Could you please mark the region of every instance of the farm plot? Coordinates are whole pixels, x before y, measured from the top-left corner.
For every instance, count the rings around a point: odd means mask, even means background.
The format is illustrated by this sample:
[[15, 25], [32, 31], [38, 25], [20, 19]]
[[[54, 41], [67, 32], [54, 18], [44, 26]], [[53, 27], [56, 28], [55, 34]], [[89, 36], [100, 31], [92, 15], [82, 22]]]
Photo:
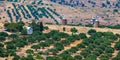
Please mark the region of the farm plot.
[[[72, 35], [62, 32], [60, 32], [56, 30], [53, 30], [47, 33], [42, 33], [38, 31], [34, 32], [33, 34], [28, 36], [26, 35], [19, 35], [13, 34], [9, 35], [3, 32], [0, 33], [0, 36], [3, 35], [0, 38], [2, 43], [0, 43], [0, 52], [1, 52], [0, 56], [1, 58], [5, 58], [9, 60], [8, 57], [8, 56], [11, 57], [12, 60], [20, 59], [29, 59], [34, 60], [38, 59], [55, 60], [90, 60], [88, 59], [97, 60], [112, 60], [119, 59], [119, 51], [120, 43], [119, 39], [120, 35], [118, 34], [114, 34], [111, 32], [98, 32], [91, 30], [88, 31], [88, 33], [90, 36], [91, 37], [87, 37], [86, 34], [82, 33], [78, 34], [72, 34]], [[6, 39], [8, 40], [10, 41], [6, 41]], [[4, 38], [5, 37], [7, 38]]]

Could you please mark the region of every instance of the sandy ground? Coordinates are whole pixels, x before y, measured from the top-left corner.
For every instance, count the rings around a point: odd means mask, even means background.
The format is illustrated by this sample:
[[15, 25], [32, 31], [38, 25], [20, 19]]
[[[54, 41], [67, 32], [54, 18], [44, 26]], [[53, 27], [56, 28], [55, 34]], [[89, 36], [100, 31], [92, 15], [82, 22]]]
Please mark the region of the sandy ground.
[[[43, 4], [44, 3], [49, 5], [38, 5], [38, 7], [49, 7], [54, 10], [55, 9], [58, 14], [59, 14], [64, 18], [68, 20], [68, 23], [72, 23], [72, 19], [73, 21], [73, 23], [86, 23], [90, 22], [91, 18], [95, 16], [101, 16], [101, 15], [106, 18], [103, 18], [100, 17], [98, 20], [100, 20], [100, 23], [103, 24], [116, 24], [120, 23], [120, 14], [113, 14], [113, 7], [112, 9], [98, 8], [82, 8], [78, 7], [72, 8], [74, 7], [66, 6], [62, 5], [47, 1], [48, 0], [43, 0]], [[7, 14], [5, 10], [4, 12], [4, 9], [9, 10], [11, 11], [9, 12], [11, 12], [14, 22], [16, 18], [17, 17], [13, 16], [13, 14], [11, 10], [11, 9], [15, 9], [14, 8], [11, 3], [6, 2], [5, 5], [5, 7], [1, 7], [0, 5], [0, 10], [2, 11], [0, 15], [0, 22], [9, 21], [10, 21], [10, 19]], [[42, 17], [44, 18], [39, 18], [39, 21], [42, 21], [46, 23], [46, 22], [49, 23], [56, 23], [52, 20], [54, 19], [48, 18]], [[31, 14], [30, 12], [30, 14], [32, 17], [32, 18], [28, 19], [26, 19], [24, 18], [22, 13], [21, 12], [21, 10], [19, 10], [19, 11], [21, 15], [21, 18], [24, 20], [22, 21], [29, 22], [33, 20], [34, 20], [33, 16]], [[58, 16], [55, 16], [55, 14], [52, 14], [57, 21], [60, 22], [61, 22], [61, 21]], [[25, 6], [26, 4], [24, 4], [25, 8], [29, 11], [27, 7]], [[112, 20], [104, 20], [107, 18], [110, 19]], [[17, 4], [22, 4], [20, 3], [14, 3]], [[106, 11], [110, 10], [110, 12], [108, 12]], [[29, 2], [26, 3], [28, 4]], [[51, 5], [53, 6], [50, 6]], [[12, 8], [9, 8], [10, 7]]]
[[[114, 53], [113, 53], [111, 58], [117, 57], [116, 56], [118, 55], [119, 51], [118, 50], [114, 50]], [[117, 42], [120, 40], [118, 39], [116, 40], [112, 43], [111, 42], [111, 47], [114, 47]], [[113, 59], [111, 59], [109, 59], [111, 60]]]
[[76, 46], [81, 43], [82, 43], [82, 40], [76, 40], [76, 41], [70, 44], [71, 45], [64, 46], [64, 50], [61, 51], [57, 54], [60, 54], [64, 51]]
[[71, 26], [57, 25], [44, 25], [49, 27], [49, 30], [60, 30], [58, 31], [63, 32], [63, 27], [67, 28], [66, 29], [65, 33], [67, 33], [71, 34], [71, 33], [70, 29], [74, 27], [79, 31], [76, 33], [87, 33], [90, 29], [94, 29], [99, 32], [112, 32], [116, 34], [120, 34], [120, 29], [116, 29], [104, 28], [96, 28], [90, 27], [76, 26]]

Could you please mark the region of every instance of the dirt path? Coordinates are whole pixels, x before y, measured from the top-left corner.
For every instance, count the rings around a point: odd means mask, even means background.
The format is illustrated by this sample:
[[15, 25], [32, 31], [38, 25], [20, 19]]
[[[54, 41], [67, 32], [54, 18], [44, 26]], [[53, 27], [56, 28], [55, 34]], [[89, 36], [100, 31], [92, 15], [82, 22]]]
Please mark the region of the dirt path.
[[76, 40], [76, 41], [67, 46], [64, 46], [64, 50], [61, 51], [57, 54], [60, 54], [64, 51], [71, 48], [72, 47], [74, 47], [83, 42], [82, 41], [80, 38], [80, 40]]
[[19, 48], [21, 49], [20, 52], [25, 53], [26, 53], [26, 50], [30, 49], [34, 51], [35, 50], [31, 48], [33, 45], [37, 45], [39, 43], [32, 43], [34, 44], [27, 45], [23, 48]]
[[[112, 57], [108, 60], [112, 60], [112, 58], [116, 57], [118, 55], [119, 51], [118, 50], [114, 50], [114, 54], [113, 52]], [[113, 47], [114, 49], [115, 44], [120, 40], [119, 39], [115, 40], [112, 44], [111, 42], [111, 47]]]
[[65, 45], [64, 50], [70, 49], [70, 48], [75, 46], [81, 43], [83, 41], [81, 40], [76, 40], [76, 41], [72, 43], [68, 46], [66, 46]]
[[44, 25], [49, 27], [49, 30], [60, 30], [58, 31], [63, 32], [62, 28], [63, 29], [64, 26], [66, 29], [65, 33], [71, 34], [71, 33], [70, 29], [74, 27], [79, 31], [76, 33], [86, 33], [91, 29], [95, 29], [96, 31], [105, 32], [109, 32], [107, 31], [115, 33], [116, 35], [116, 33], [119, 34], [120, 34], [120, 29], [116, 29], [104, 28], [96, 28], [90, 27], [76, 26], [71, 26], [57, 25]]
[[3, 57], [5, 58], [0, 57], [0, 60], [6, 60], [7, 59], [8, 60], [12, 60], [13, 57], [11, 56], [7, 57]]

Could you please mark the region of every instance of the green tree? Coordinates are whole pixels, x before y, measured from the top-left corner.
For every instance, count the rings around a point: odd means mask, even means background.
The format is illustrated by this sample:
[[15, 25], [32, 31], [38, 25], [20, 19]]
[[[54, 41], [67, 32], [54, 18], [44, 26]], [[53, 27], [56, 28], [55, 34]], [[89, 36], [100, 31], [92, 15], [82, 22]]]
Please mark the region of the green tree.
[[64, 49], [64, 46], [60, 43], [55, 43], [54, 46], [57, 50], [62, 51], [60, 50]]
[[97, 60], [97, 56], [96, 55], [92, 55], [92, 54], [88, 56], [83, 60]]
[[75, 34], [78, 30], [75, 28], [71, 28], [70, 32], [71, 30], [72, 34], [72, 36], [74, 32]]
[[96, 51], [94, 51], [93, 54], [97, 56], [101, 55], [100, 54], [100, 52]]
[[84, 50], [84, 52], [83, 50], [80, 54], [84, 57], [87, 57], [89, 54], [89, 52]]
[[32, 48], [36, 50], [40, 48], [40, 46], [38, 45], [34, 45], [30, 48]]
[[33, 22], [29, 25], [33, 28], [33, 31], [37, 31], [38, 29], [37, 25], [35, 21], [36, 20], [32, 21]]
[[66, 29], [67, 28], [63, 27], [63, 31], [66, 31]]
[[10, 34], [12, 35], [8, 36], [14, 40], [19, 37], [18, 36], [17, 34]]
[[17, 43], [16, 46], [19, 47], [19, 48], [24, 47], [25, 43], [24, 45], [24, 42], [20, 41], [22, 42]]
[[113, 53], [114, 51], [115, 50], [111, 47], [107, 47], [105, 50], [106, 53]]
[[62, 59], [63, 60], [76, 60], [69, 54], [63, 54], [61, 55]]
[[13, 44], [7, 44], [6, 48], [9, 49], [15, 50], [16, 48], [17, 47]]
[[84, 33], [80, 33], [79, 35], [81, 39], [87, 38], [86, 34]]
[[19, 59], [21, 60], [27, 60], [27, 58], [23, 57], [21, 58]]
[[49, 52], [52, 52], [55, 56], [57, 52], [58, 54], [58, 50], [56, 49], [49, 49]]
[[61, 38], [65, 38], [69, 36], [69, 34], [63, 32], [59, 32], [58, 34]]
[[116, 43], [115, 48], [115, 49], [120, 50], [120, 41]]
[[27, 35], [27, 28], [25, 26], [21, 32], [22, 35]]
[[109, 56], [105, 54], [100, 56], [100, 60], [109, 60]]
[[41, 33], [44, 29], [44, 27], [42, 22], [38, 23]]
[[61, 40], [60, 36], [58, 36], [57, 34], [52, 37], [54, 39], [52, 40], [60, 41]]
[[96, 30], [92, 29], [91, 28], [88, 32], [89, 35], [92, 35], [96, 33]]
[[51, 56], [53, 57], [49, 56], [48, 56], [46, 60], [62, 60], [60, 57], [56, 56]]
[[15, 23], [11, 22], [13, 23], [5, 23], [4, 25], [7, 30], [7, 31], [16, 32], [21, 32], [23, 29], [24, 24], [25, 25], [23, 22], [19, 22]]
[[81, 48], [85, 48], [86, 45], [84, 44], [78, 44], [77, 47]]
[[46, 60], [39, 54], [35, 54], [35, 60]]
[[2, 43], [0, 43], [0, 47], [4, 47], [4, 44]]
[[8, 35], [8, 33], [4, 32], [0, 32], [0, 36], [7, 37]]
[[73, 57], [77, 60], [82, 60], [82, 56], [81, 55], [77, 55]]
[[33, 56], [32, 55], [28, 55], [26, 58], [26, 60], [35, 60]]
[[15, 55], [12, 60], [19, 60], [21, 58], [17, 55]]
[[23, 30], [23, 26], [26, 24], [22, 21], [21, 21], [17, 23], [17, 25], [16, 29], [20, 32]]
[[114, 9], [113, 12], [114, 13], [118, 13], [120, 11], [118, 9]]
[[5, 41], [5, 37], [1, 36], [0, 37], [0, 42], [1, 42]]

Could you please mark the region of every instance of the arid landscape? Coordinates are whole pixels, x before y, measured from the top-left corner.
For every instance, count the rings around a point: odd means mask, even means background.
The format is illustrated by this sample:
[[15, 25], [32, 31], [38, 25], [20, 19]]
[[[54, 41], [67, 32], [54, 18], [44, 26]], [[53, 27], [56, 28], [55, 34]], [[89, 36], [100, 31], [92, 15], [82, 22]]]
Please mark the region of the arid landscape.
[[[26, 22], [31, 22], [33, 20], [43, 21], [45, 23], [51, 23], [55, 24], [57, 23], [61, 24], [61, 20], [63, 19], [67, 19], [68, 20], [68, 24], [76, 24], [83, 23], [87, 24], [91, 22], [89, 21], [94, 17], [98, 16], [98, 18], [97, 18], [100, 22], [100, 24], [105, 25], [115, 25], [119, 24], [120, 20], [120, 13], [118, 8], [114, 8], [112, 7], [110, 8], [106, 7], [108, 8], [94, 7], [73, 7], [62, 5], [52, 2], [51, 2], [48, 0], [44, 0], [41, 2], [42, 4], [43, 5], [39, 4], [38, 5], [36, 4], [31, 3], [33, 4], [30, 3], [35, 1], [34, 0], [32, 1], [33, 0], [29, 1], [31, 0], [26, 0], [24, 3], [20, 2], [13, 3], [9, 2], [2, 3], [1, 1], [0, 7], [1, 5], [0, 10], [0, 16], [1, 14], [0, 20], [4, 22], [7, 21], [5, 22], [9, 21], [8, 22], [12, 21], [14, 22], [22, 20]], [[29, 10], [28, 5], [32, 6], [35, 10], [32, 11], [36, 11], [39, 10], [39, 11], [34, 13], [30, 11], [30, 8]], [[44, 7], [46, 11], [41, 11], [43, 9], [44, 10]], [[99, 2], [99, 0], [98, 0], [94, 2]], [[11, 17], [8, 15], [11, 14]], [[41, 14], [38, 16], [36, 15]], [[99, 3], [98, 3], [99, 5], [101, 4]], [[102, 0], [104, 1], [106, 0]], [[111, 4], [113, 4], [112, 2]], [[87, 5], [89, 5], [88, 3]], [[27, 2], [29, 3], [26, 3]], [[49, 8], [51, 9], [48, 9]], [[49, 12], [46, 12], [47, 11]], [[54, 11], [56, 12], [53, 12]]]
[[0, 0], [0, 60], [120, 60], [120, 10], [120, 0]]

